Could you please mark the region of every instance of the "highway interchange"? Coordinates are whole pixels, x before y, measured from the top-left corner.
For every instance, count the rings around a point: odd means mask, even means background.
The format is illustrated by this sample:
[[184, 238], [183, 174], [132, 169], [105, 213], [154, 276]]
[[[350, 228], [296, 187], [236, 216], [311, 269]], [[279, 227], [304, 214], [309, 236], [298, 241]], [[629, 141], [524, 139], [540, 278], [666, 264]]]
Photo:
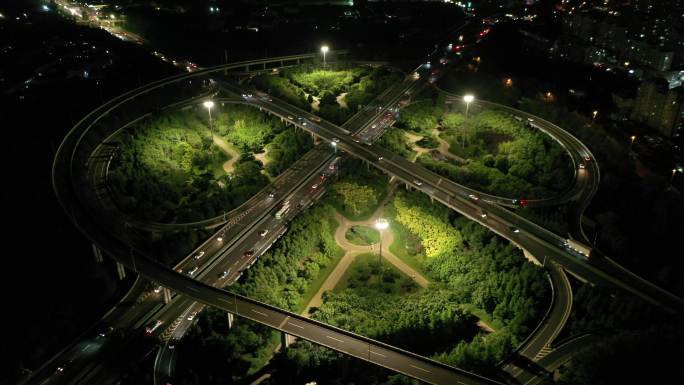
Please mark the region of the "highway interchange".
[[[311, 203], [310, 187], [336, 157], [328, 145], [335, 139], [338, 149], [363, 160], [502, 235], [549, 265], [555, 290], [554, 304], [544, 321], [518, 353], [532, 360], [555, 338], [567, 319], [572, 301], [572, 294], [561, 266], [576, 276], [594, 283], [620, 287], [673, 311], [680, 311], [683, 306], [680, 299], [610, 263], [583, 260], [568, 252], [562, 245], [564, 239], [520, 217], [502, 206], [510, 206], [510, 199], [481, 194], [445, 179], [384, 149], [347, 134], [369, 129], [408, 92], [414, 92], [425, 84], [426, 75], [416, 80], [409, 77], [380, 96], [378, 112], [366, 110], [352, 119], [359, 123], [342, 128], [325, 121], [312, 120], [311, 115], [277, 99], [248, 98], [244, 101], [311, 132], [324, 141], [279, 178], [282, 184], [271, 187], [226, 216], [239, 220], [228, 221], [195, 251], [172, 269], [159, 265], [143, 252], [130, 247], [129, 225], [116, 220], [116, 209], [104, 204], [93, 191], [101, 182], [103, 166], [111, 156], [104, 135], [93, 135], [99, 144], [80, 147], [98, 119], [111, 113], [122, 104], [175, 82], [191, 89], [182, 103], [193, 103], [216, 93], [183, 82], [203, 76], [212, 76], [228, 68], [268, 63], [264, 60], [218, 67], [164, 79], [110, 101], [80, 122], [65, 139], [57, 155], [53, 172], [53, 183], [60, 201], [79, 228], [105, 252], [142, 275], [178, 293], [160, 310], [159, 293], [148, 294], [127, 317], [119, 316], [120, 322], [108, 323], [115, 315], [105, 316], [102, 322], [123, 330], [142, 326], [162, 317], [165, 326], [184, 319], [202, 307], [196, 301], [263, 323], [271, 327], [428, 382], [438, 384], [496, 382], [383, 344], [219, 289], [236, 280], [242, 271], [275, 241], [285, 226], [272, 215], [278, 204], [287, 200], [305, 206]], [[579, 170], [572, 190], [551, 202], [530, 202], [534, 204], [556, 204], [570, 200], [580, 216], [598, 187], [598, 165], [591, 161], [586, 169]], [[44, 365], [44, 376], [34, 375], [29, 383], [43, 383], [45, 378], [54, 379], [56, 383], [106, 383], [115, 367], [96, 367], [79, 371], [77, 377], [68, 377], [69, 366], [60, 377], [51, 375], [56, 366]], [[515, 110], [515, 115], [536, 120], [546, 132], [564, 145], [575, 162], [590, 154], [581, 142], [552, 124]], [[223, 90], [240, 96], [244, 90], [227, 82], [220, 82]], [[137, 282], [131, 292], [140, 295], [150, 290]], [[505, 367], [514, 377], [531, 375], [513, 367]], [[579, 219], [573, 232], [582, 233]], [[264, 228], [270, 230], [264, 238], [259, 234]], [[198, 270], [190, 277], [186, 274], [196, 266]], [[478, 201], [469, 197], [474, 193], [480, 194]], [[485, 218], [480, 215], [484, 209], [490, 214]], [[425, 75], [428, 70], [422, 66], [418, 69]], [[290, 59], [271, 59], [281, 63]], [[249, 215], [239, 215], [248, 209]]]

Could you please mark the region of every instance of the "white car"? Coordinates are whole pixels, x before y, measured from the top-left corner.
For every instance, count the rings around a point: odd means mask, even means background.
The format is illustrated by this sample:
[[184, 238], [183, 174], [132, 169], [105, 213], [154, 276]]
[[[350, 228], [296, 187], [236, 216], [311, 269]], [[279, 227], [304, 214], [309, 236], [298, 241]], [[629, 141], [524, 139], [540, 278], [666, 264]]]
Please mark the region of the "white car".
[[259, 234], [262, 238], [263, 237], [268, 234], [269, 230], [267, 229], [262, 230]]
[[337, 138], [332, 138], [332, 142], [337, 143], [339, 143], [339, 139]]
[[473, 194], [470, 194], [469, 197], [470, 198], [474, 200], [479, 200], [479, 197]]
[[204, 251], [200, 251], [197, 255], [194, 256], [194, 259], [198, 260], [199, 259], [206, 253]]
[[484, 211], [483, 210], [480, 214], [481, 218], [485, 218], [487, 217], [487, 213]]
[[418, 186], [422, 186], [423, 183], [417, 180], [414, 180], [413, 183]]
[[199, 267], [197, 266], [195, 267], [189, 271], [188, 270], [188, 275], [191, 276], [192, 276], [198, 271]]
[[197, 314], [196, 310], [195, 312], [190, 313], [187, 318], [187, 320], [192, 321], [195, 317]]
[[383, 156], [379, 156], [377, 159], [379, 161], [381, 161], [385, 158]]

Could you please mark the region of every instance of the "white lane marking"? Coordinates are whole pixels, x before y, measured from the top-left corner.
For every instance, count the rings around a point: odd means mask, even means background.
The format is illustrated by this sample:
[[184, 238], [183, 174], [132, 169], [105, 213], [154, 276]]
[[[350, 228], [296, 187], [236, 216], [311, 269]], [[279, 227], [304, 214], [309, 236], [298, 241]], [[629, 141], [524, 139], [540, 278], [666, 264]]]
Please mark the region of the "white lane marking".
[[192, 291], [196, 292], [200, 292], [200, 290], [194, 287], [190, 286], [186, 286], [186, 288]]
[[412, 364], [410, 364], [408, 365], [416, 369], [429, 373], [430, 373], [432, 372], [428, 370], [414, 365]]
[[384, 357], [386, 358], [387, 356], [383, 354], [372, 351], [371, 350], [371, 354], [380, 355], [378, 356]]
[[344, 343], [344, 341], [340, 339], [330, 336], [326, 336], [327, 338], [337, 341], [341, 343]]
[[252, 308], [251, 311], [252, 311], [265, 317], [268, 317], [268, 314], [264, 313]]
[[286, 322], [290, 325], [301, 329], [304, 329], [304, 327], [293, 323], [291, 322]]
[[290, 316], [286, 316], [283, 320], [278, 326], [278, 328], [282, 328], [283, 325], [289, 320]]

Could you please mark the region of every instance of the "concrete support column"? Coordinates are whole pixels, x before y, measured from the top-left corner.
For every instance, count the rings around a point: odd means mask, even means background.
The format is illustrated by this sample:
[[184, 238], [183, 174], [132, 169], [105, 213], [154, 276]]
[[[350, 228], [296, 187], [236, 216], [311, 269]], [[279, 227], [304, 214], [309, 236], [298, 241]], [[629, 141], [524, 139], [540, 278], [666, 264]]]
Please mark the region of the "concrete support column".
[[96, 263], [102, 263], [103, 261], [103, 257], [101, 252], [99, 248], [93, 243], [92, 246], [93, 252], [95, 259]]
[[163, 289], [163, 295], [164, 303], [167, 304], [170, 302], [171, 298], [171, 293], [169, 289], [165, 287]]
[[228, 325], [229, 329], [232, 329], [234, 321], [234, 315], [231, 313], [227, 313], [228, 317], [227, 315]]
[[281, 332], [281, 348], [283, 349], [287, 349], [291, 344], [293, 342], [292, 338], [293, 337], [288, 334], [284, 332]]
[[126, 276], [125, 269], [124, 265], [119, 262], [116, 263], [116, 264], [118, 276], [120, 280], [126, 279], [125, 278]]

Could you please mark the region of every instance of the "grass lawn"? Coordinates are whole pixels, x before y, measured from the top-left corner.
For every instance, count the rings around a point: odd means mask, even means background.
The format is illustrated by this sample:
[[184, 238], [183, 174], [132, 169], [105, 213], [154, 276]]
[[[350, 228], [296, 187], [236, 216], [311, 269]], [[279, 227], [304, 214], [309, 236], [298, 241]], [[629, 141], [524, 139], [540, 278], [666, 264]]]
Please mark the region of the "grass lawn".
[[412, 293], [421, 289], [416, 283], [384, 259], [381, 266], [378, 262], [379, 258], [378, 254], [364, 253], [356, 257], [333, 290], [335, 292], [340, 292], [348, 288], [353, 289], [361, 293], [371, 294], [374, 292], [383, 292], [387, 294], [394, 294], [399, 295]]
[[[335, 268], [340, 261], [345, 252], [341, 247], [338, 246], [334, 257], [330, 263], [324, 268], [320, 270], [318, 275], [308, 286], [306, 290], [302, 295], [301, 299], [294, 312], [301, 313], [306, 307], [330, 274]], [[339, 225], [339, 223], [334, 218], [330, 218], [332, 224], [333, 234]]]
[[345, 238], [352, 244], [364, 246], [378, 243], [380, 239], [379, 231], [373, 228], [366, 226], [353, 226], [345, 233]]

